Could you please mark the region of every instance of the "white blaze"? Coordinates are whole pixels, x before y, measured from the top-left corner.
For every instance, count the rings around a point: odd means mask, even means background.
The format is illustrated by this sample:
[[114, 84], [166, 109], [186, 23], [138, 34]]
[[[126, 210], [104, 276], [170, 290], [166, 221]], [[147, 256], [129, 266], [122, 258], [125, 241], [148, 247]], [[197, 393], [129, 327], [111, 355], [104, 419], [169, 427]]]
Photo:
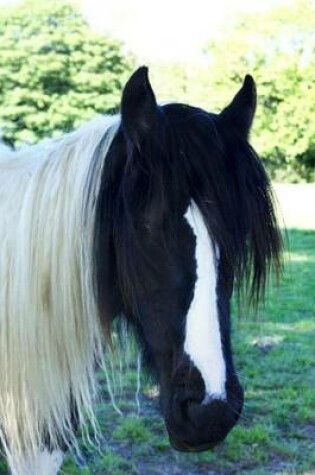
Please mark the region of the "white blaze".
[[186, 322], [186, 332], [184, 346], [184, 350], [189, 356], [191, 360], [200, 372], [204, 381], [206, 390], [205, 402], [210, 398], [219, 398], [224, 399], [226, 396], [225, 384], [226, 380], [226, 369], [221, 340], [218, 313], [216, 290], [217, 278], [217, 273], [216, 252], [210, 238], [201, 213], [195, 203], [192, 201], [185, 215], [185, 217], [192, 229], [196, 238], [196, 244], [195, 255], [197, 268], [196, 269], [196, 280], [193, 299], [188, 312]]

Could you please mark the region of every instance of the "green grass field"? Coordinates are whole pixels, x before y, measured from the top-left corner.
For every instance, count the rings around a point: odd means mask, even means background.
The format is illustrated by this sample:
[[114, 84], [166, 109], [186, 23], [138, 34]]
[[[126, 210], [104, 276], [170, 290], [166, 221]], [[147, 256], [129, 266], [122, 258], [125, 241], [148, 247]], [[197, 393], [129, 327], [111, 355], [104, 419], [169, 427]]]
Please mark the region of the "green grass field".
[[[272, 288], [265, 306], [259, 310], [255, 317], [244, 315], [239, 319], [235, 316], [233, 337], [236, 365], [246, 391], [246, 403], [241, 421], [222, 444], [213, 450], [199, 454], [185, 454], [176, 452], [170, 448], [158, 406], [157, 389], [142, 381], [140, 395], [140, 416], [135, 398], [137, 386], [136, 364], [125, 372], [123, 382], [124, 389], [119, 401], [123, 416], [114, 411], [105, 389], [97, 408], [99, 423], [102, 430], [101, 452], [84, 447], [82, 460], [76, 461], [70, 455], [64, 462], [62, 473], [66, 475], [160, 475], [245, 474], [249, 475], [282, 474], [315, 474], [315, 260], [315, 225], [310, 208], [314, 214], [315, 190], [313, 186], [312, 201], [302, 202], [293, 210], [288, 208], [288, 190], [280, 190], [279, 199], [282, 210], [286, 208], [285, 217], [295, 229], [288, 229], [289, 246], [285, 254], [285, 269], [279, 288]], [[290, 190], [298, 197], [298, 187]], [[309, 213], [310, 219], [303, 214], [303, 207]], [[4, 467], [0, 474], [8, 473]]]

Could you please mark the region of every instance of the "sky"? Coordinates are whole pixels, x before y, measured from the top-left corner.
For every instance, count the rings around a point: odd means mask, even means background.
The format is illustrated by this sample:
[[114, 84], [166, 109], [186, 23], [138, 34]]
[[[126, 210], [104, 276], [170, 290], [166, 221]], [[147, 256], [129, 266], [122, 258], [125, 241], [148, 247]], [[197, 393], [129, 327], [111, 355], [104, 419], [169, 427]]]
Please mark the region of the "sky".
[[[259, 21], [259, 13], [276, 5], [291, 3], [295, 0], [150, 0], [72, 0], [77, 3], [93, 28], [111, 34], [124, 42], [128, 50], [134, 52], [139, 59], [148, 63], [156, 61], [168, 61], [189, 62], [201, 60], [202, 54], [202, 49], [209, 39], [216, 38], [222, 30], [227, 28], [239, 12], [257, 12], [257, 21]], [[0, 5], [14, 4], [22, 0], [0, 0]]]
[[108, 31], [124, 41], [129, 48], [137, 54], [138, 58], [148, 62], [153, 61], [187, 61], [198, 60], [201, 56], [202, 49], [209, 39], [217, 36], [223, 28], [228, 28], [238, 12], [257, 12], [259, 22], [259, 13], [275, 5], [292, 3], [292, 0], [218, 0], [214, 1], [208, 0], [125, 0], [79, 0], [82, 10], [92, 26], [101, 31]]

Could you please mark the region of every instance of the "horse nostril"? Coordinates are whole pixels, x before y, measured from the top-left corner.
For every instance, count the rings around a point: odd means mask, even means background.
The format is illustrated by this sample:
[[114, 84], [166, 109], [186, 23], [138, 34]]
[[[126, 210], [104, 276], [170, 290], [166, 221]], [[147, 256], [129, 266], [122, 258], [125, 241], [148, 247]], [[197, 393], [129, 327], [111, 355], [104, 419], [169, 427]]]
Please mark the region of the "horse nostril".
[[199, 404], [194, 403], [187, 406], [187, 413], [188, 419], [191, 424], [197, 428], [201, 428], [205, 426], [209, 426], [210, 423], [214, 429], [218, 425], [222, 428], [230, 424], [231, 420], [229, 407], [226, 401], [219, 399], [212, 399], [206, 404], [203, 403]]
[[200, 404], [197, 400], [190, 398], [186, 398], [188, 399], [183, 400], [180, 404], [181, 415], [186, 419], [190, 419], [190, 413], [191, 409], [200, 406]]
[[202, 403], [202, 399], [200, 398], [200, 394], [196, 391], [191, 390], [187, 390], [180, 393], [177, 393], [173, 401], [173, 414], [176, 418], [181, 424], [185, 421], [190, 420], [190, 412], [191, 408], [200, 406]]

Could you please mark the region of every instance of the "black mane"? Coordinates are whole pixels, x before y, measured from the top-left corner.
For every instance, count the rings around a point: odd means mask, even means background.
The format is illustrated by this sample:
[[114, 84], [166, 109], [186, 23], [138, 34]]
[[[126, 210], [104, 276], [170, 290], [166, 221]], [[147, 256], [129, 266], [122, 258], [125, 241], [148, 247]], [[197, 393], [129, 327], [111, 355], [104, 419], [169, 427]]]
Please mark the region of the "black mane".
[[[171, 104], [159, 108], [159, 117], [153, 128], [141, 143], [135, 144], [125, 138], [122, 124], [109, 151], [103, 173], [98, 204], [96, 239], [98, 250], [95, 255], [97, 272], [105, 273], [97, 264], [101, 261], [99, 253], [104, 254], [104, 244], [110, 239], [115, 249], [118, 262], [106, 262], [107, 272], [112, 276], [112, 270], [117, 264], [119, 282], [125, 298], [136, 310], [138, 289], [143, 285], [144, 275], [138, 269], [153, 268], [158, 265], [151, 256], [145, 254], [140, 236], [144, 227], [158, 229], [165, 248], [176, 248], [176, 242], [170, 243], [169, 236], [176, 240], [176, 235], [170, 231], [177, 217], [184, 213], [190, 199], [194, 200], [202, 213], [210, 235], [219, 248], [227, 286], [244, 289], [244, 283], [250, 303], [256, 303], [264, 296], [267, 278], [272, 264], [277, 272], [280, 268], [281, 237], [277, 225], [269, 180], [257, 155], [246, 139], [217, 115], [207, 113], [200, 109], [178, 104]], [[97, 277], [97, 282], [104, 282], [104, 275]], [[104, 297], [104, 291], [98, 293]]]
[[174, 122], [177, 116], [185, 111], [186, 119], [180, 123], [181, 131], [178, 135], [181, 146], [185, 152], [183, 156], [183, 164], [189, 187], [189, 193], [201, 211], [210, 234], [219, 247], [221, 256], [228, 270], [232, 271], [234, 282], [238, 290], [245, 289], [246, 295], [251, 303], [258, 303], [259, 299], [264, 297], [267, 279], [272, 266], [277, 274], [281, 267], [280, 257], [281, 240], [274, 209], [273, 197], [269, 179], [258, 156], [245, 137], [215, 114], [208, 114], [201, 110], [188, 108], [184, 106], [169, 106], [169, 112]]

